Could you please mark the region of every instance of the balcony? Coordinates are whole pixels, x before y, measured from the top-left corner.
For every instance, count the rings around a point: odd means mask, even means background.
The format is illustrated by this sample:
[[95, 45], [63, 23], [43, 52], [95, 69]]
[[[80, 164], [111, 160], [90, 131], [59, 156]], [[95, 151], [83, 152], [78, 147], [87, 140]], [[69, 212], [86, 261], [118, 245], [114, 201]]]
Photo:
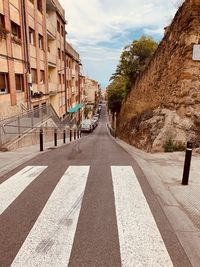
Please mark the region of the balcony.
[[50, 81], [48, 85], [49, 91], [49, 95], [51, 96], [55, 96], [58, 92], [57, 84], [55, 83], [51, 83]]
[[53, 54], [50, 52], [48, 52], [48, 66], [51, 67], [56, 67], [57, 63], [56, 58], [57, 60], [57, 56]]
[[51, 22], [49, 17], [47, 16], [46, 24], [47, 26], [47, 31], [48, 39], [53, 40], [57, 39], [56, 38], [56, 29], [52, 22]]
[[76, 75], [76, 73], [74, 69], [72, 69], [72, 77], [75, 77]]
[[74, 87], [72, 87], [71, 92], [73, 95], [76, 93], [76, 88]]

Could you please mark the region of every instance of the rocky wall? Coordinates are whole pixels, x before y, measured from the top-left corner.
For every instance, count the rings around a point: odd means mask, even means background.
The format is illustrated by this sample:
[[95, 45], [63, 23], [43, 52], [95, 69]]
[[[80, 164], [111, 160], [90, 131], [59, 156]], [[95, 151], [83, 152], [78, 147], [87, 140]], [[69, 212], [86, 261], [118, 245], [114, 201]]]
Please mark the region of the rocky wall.
[[198, 121], [200, 121], [200, 61], [196, 61], [192, 59], [194, 44], [200, 44], [200, 0], [186, 0], [177, 13], [170, 26], [166, 28], [164, 37], [146, 69], [138, 78], [129, 95], [124, 102], [120, 113], [118, 117], [118, 135], [126, 141], [142, 149], [149, 151], [158, 151], [163, 150], [163, 144], [169, 137], [178, 142], [184, 143], [188, 140], [192, 140], [196, 146], [200, 146], [200, 127]]

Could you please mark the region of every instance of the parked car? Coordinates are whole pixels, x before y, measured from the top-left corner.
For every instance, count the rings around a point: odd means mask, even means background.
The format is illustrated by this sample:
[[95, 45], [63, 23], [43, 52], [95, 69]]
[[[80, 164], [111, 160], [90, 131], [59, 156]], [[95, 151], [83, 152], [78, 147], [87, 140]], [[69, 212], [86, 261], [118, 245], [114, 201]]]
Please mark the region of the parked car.
[[81, 132], [92, 132], [94, 128], [93, 124], [91, 120], [87, 119], [88, 120], [83, 120], [81, 123]]
[[98, 125], [98, 121], [97, 117], [93, 117], [91, 120], [94, 126], [95, 129]]

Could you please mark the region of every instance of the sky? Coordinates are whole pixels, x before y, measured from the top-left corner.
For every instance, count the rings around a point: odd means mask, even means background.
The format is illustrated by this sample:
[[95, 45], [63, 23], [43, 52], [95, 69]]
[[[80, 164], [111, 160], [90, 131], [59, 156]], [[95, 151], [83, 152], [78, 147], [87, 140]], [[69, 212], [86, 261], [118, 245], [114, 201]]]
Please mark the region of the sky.
[[67, 33], [67, 41], [79, 52], [82, 64], [82, 74], [98, 81], [103, 88], [109, 84], [110, 77], [114, 72], [119, 61], [120, 55], [124, 47], [132, 42], [133, 40], [138, 39], [143, 35], [152, 36], [156, 41], [160, 41], [162, 39], [164, 31], [164, 27], [170, 24], [176, 12], [179, 0], [95, 0], [59, 0], [65, 11], [65, 16], [68, 23], [66, 27]]

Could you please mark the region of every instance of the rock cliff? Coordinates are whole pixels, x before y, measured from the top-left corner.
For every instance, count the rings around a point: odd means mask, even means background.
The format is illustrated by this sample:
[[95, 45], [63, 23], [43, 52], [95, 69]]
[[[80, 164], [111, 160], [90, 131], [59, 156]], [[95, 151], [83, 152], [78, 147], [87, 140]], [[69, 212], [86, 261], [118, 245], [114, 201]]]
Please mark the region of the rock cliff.
[[166, 28], [164, 37], [146, 69], [138, 78], [126, 100], [124, 102], [120, 113], [118, 117], [117, 128], [117, 132], [120, 137], [131, 144], [147, 151], [159, 151], [163, 150], [163, 145], [166, 140], [170, 138], [177, 142], [185, 143], [187, 140], [191, 140], [196, 147], [200, 146], [200, 61], [193, 59], [193, 53], [194, 45], [200, 44], [200, 0], [186, 0], [179, 9], [170, 26]]

